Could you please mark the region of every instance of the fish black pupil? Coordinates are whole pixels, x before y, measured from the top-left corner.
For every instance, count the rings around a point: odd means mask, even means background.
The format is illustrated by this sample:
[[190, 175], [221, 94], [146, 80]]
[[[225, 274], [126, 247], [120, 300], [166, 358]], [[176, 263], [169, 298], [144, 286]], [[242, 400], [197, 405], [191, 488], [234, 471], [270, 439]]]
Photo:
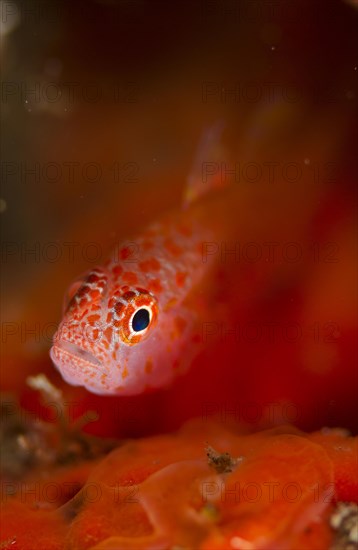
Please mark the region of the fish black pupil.
[[147, 328], [149, 324], [150, 320], [149, 310], [142, 308], [137, 311], [134, 315], [132, 321], [132, 327], [135, 332], [138, 332], [143, 330]]

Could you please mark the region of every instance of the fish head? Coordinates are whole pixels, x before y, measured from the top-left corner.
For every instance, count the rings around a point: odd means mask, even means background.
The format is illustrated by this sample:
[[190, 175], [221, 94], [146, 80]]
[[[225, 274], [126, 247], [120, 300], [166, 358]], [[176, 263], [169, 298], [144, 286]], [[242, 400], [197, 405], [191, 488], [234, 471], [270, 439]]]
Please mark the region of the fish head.
[[91, 393], [108, 394], [135, 395], [151, 389], [167, 385], [175, 375], [183, 343], [187, 339], [190, 326], [188, 312], [175, 307], [175, 300], [172, 300], [172, 307], [164, 307], [161, 298], [144, 287], [126, 285], [119, 279], [113, 280], [109, 272], [102, 268], [95, 268], [80, 283], [74, 286], [61, 323], [55, 335], [50, 354], [53, 362], [64, 378], [69, 384], [85, 386]]

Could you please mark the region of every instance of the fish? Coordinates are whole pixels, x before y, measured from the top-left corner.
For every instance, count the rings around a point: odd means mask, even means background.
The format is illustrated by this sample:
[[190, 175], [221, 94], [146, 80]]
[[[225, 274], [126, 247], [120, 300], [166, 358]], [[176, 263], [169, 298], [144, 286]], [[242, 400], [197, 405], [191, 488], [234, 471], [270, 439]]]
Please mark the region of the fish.
[[63, 317], [54, 338], [50, 354], [52, 361], [67, 383], [77, 386], [83, 386], [90, 392], [102, 395], [136, 395], [170, 385], [179, 374], [185, 373], [204, 344], [201, 334], [201, 322], [203, 318], [217, 317], [213, 298], [208, 300], [208, 291], [215, 255], [211, 251], [219, 236], [223, 235], [236, 215], [232, 207], [229, 215], [228, 201], [218, 174], [203, 181], [202, 170], [205, 159], [217, 159], [223, 126], [221, 122], [205, 132], [193, 164], [194, 168], [189, 175], [180, 208], [165, 214], [131, 239], [117, 245], [103, 265], [94, 268], [78, 281], [72, 284], [67, 294]]

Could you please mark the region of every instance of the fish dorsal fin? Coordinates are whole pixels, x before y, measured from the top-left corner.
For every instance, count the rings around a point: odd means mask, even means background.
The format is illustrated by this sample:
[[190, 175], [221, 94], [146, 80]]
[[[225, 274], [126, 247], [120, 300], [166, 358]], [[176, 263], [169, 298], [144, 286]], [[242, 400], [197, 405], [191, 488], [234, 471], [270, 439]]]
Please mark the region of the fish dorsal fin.
[[222, 167], [225, 163], [228, 157], [228, 153], [222, 142], [222, 136], [225, 125], [224, 121], [220, 120], [204, 131], [191, 169], [189, 174], [184, 192], [183, 203], [183, 207], [187, 208], [205, 195], [228, 185], [226, 178], [222, 178]]

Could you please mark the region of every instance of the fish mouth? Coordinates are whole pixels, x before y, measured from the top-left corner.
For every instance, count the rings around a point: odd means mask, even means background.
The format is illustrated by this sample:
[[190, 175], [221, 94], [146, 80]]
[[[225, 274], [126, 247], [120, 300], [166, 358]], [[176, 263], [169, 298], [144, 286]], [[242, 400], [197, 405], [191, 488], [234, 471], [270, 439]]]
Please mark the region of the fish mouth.
[[66, 358], [66, 363], [77, 362], [93, 368], [98, 371], [102, 369], [103, 365], [92, 353], [86, 350], [75, 344], [65, 340], [58, 340], [54, 345], [51, 350], [51, 357], [56, 365], [61, 358], [62, 360]]

